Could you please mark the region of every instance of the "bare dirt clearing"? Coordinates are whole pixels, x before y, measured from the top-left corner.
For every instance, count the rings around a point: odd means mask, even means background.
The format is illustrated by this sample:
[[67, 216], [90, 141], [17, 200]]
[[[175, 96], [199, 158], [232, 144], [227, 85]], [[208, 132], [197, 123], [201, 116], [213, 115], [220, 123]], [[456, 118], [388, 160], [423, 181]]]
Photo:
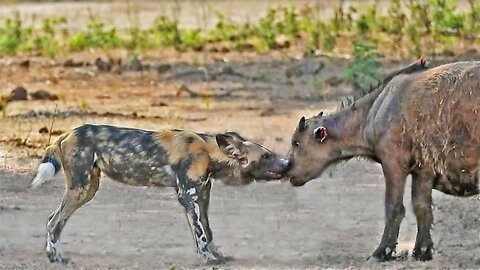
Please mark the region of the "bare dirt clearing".
[[[377, 243], [383, 223], [383, 182], [380, 168], [365, 162], [353, 162], [338, 169], [333, 178], [328, 177], [311, 182], [304, 188], [293, 189], [288, 183], [256, 183], [242, 189], [227, 187], [218, 182], [214, 187], [210, 214], [216, 242], [224, 253], [235, 258], [219, 269], [316, 269], [330, 268], [375, 269], [478, 269], [480, 262], [479, 233], [479, 202], [472, 199], [459, 199], [434, 192], [435, 212], [434, 240], [438, 251], [433, 261], [424, 263], [412, 261], [410, 257], [406, 260], [382, 264], [372, 264], [364, 261]], [[174, 264], [180, 269], [210, 269], [214, 267], [204, 266], [194, 254], [191, 236], [182, 210], [171, 189], [139, 188], [129, 187], [104, 179], [97, 195], [92, 202], [80, 209], [69, 222], [63, 235], [64, 250], [76, 263], [68, 269], [166, 269]], [[44, 225], [46, 217], [57, 205], [63, 190], [63, 182], [59, 179], [34, 191], [28, 189], [29, 175], [2, 174], [0, 190], [1, 243], [0, 250], [0, 269], [63, 269], [63, 267], [49, 263], [43, 251], [45, 234]], [[403, 225], [399, 249], [412, 249], [415, 235], [415, 220], [410, 210]]]
[[[45, 219], [56, 208], [63, 191], [63, 179], [57, 179], [35, 191], [27, 188], [48, 136], [37, 133], [41, 127], [50, 127], [50, 114], [58, 106], [53, 130], [66, 130], [85, 122], [114, 124], [152, 129], [178, 127], [204, 131], [236, 130], [271, 147], [282, 154], [289, 148], [289, 137], [301, 114], [315, 114], [320, 108], [335, 109], [339, 95], [349, 92], [345, 84], [320, 91], [310, 86], [308, 75], [300, 75], [293, 84], [286, 81], [285, 69], [292, 65], [304, 67], [305, 61], [267, 61], [263, 63], [233, 63], [233, 69], [259, 76], [264, 72], [266, 78], [257, 82], [242, 78], [236, 80], [245, 85], [245, 98], [195, 98], [184, 94], [177, 96], [178, 85], [187, 85], [196, 91], [209, 91], [219, 82], [205, 81], [188, 76], [180, 80], [162, 81], [167, 76], [148, 72], [117, 75], [109, 73], [86, 77], [59, 66], [44, 67], [40, 64], [25, 69], [13, 64], [2, 66], [6, 85], [22, 84], [28, 89], [43, 88], [61, 97], [61, 101], [19, 101], [9, 103], [7, 118], [2, 118], [2, 164], [4, 171], [0, 177], [0, 269], [64, 269], [49, 263], [44, 253]], [[210, 214], [216, 242], [224, 253], [235, 258], [219, 269], [322, 269], [326, 268], [401, 269], [478, 269], [480, 265], [480, 209], [478, 200], [455, 198], [434, 191], [436, 224], [433, 233], [437, 251], [434, 261], [425, 263], [415, 262], [409, 257], [404, 261], [373, 265], [365, 261], [379, 240], [383, 223], [383, 177], [379, 166], [365, 162], [351, 162], [338, 168], [331, 177], [326, 176], [294, 190], [289, 183], [256, 183], [244, 188], [234, 188], [215, 183]], [[138, 188], [117, 184], [105, 178], [94, 200], [73, 215], [63, 235], [64, 252], [75, 261], [70, 269], [165, 269], [174, 265], [181, 269], [207, 269], [195, 255], [184, 214], [171, 189]], [[403, 224], [399, 250], [412, 250], [417, 226], [411, 210]], [[343, 64], [335, 65], [325, 59], [310, 59], [315, 63], [326, 63], [319, 75], [328, 76], [340, 73]], [[270, 88], [264, 91], [254, 91], [254, 85], [262, 83]], [[50, 74], [59, 74], [55, 84], [47, 83], [52, 78]], [[213, 63], [209, 68], [220, 69], [225, 63]], [[152, 101], [164, 101], [166, 106], [153, 106]], [[233, 79], [227, 79], [219, 85], [231, 84]], [[405, 200], [408, 206], [409, 193], [407, 189]], [[88, 105], [82, 108], [82, 100]], [[109, 95], [100, 99], [98, 95]]]
[[[53, 133], [60, 133], [84, 123], [111, 124], [149, 129], [178, 128], [212, 132], [234, 130], [283, 154], [289, 149], [290, 137], [301, 115], [312, 115], [323, 109], [327, 113], [335, 109], [343, 96], [351, 94], [350, 87], [341, 79], [348, 64], [346, 60], [319, 58], [300, 58], [301, 54], [293, 51], [276, 51], [266, 55], [251, 53], [180, 53], [167, 50], [152, 52], [139, 60], [152, 68], [139, 71], [115, 69], [105, 72], [94, 64], [97, 57], [126, 60], [126, 51], [95, 51], [74, 54], [52, 61], [39, 57], [0, 57], [0, 93], [6, 97], [13, 88], [22, 85], [28, 92], [28, 100], [9, 102], [0, 121], [0, 269], [65, 269], [61, 266], [49, 263], [44, 253], [46, 217], [58, 206], [64, 187], [62, 176], [35, 191], [27, 187], [47, 143], [54, 113]], [[210, 214], [215, 241], [225, 255], [235, 259], [220, 267], [206, 266], [195, 255], [186, 219], [172, 189], [139, 188], [118, 184], [103, 178], [96, 198], [73, 215], [61, 238], [65, 254], [75, 262], [67, 269], [167, 269], [174, 266], [182, 269], [480, 269], [480, 201], [476, 198], [456, 198], [434, 191], [435, 221], [433, 235], [437, 250], [432, 262], [414, 262], [411, 257], [390, 263], [374, 264], [365, 261], [379, 242], [383, 225], [383, 178], [380, 166], [362, 161], [353, 161], [337, 167], [331, 178], [326, 175], [301, 188], [294, 188], [284, 182], [258, 183], [242, 188], [227, 187], [219, 183], [214, 184]], [[409, 189], [404, 198], [408, 211], [402, 227], [399, 250], [412, 250], [416, 231], [416, 221], [411, 211]], [[59, 100], [35, 100], [29, 95], [38, 90], [44, 90], [57, 96]], [[478, 55], [468, 55], [435, 61], [431, 65], [446, 61], [479, 59]], [[383, 72], [405, 64], [384, 60]], [[321, 89], [314, 87], [313, 80], [319, 78], [326, 82]]]

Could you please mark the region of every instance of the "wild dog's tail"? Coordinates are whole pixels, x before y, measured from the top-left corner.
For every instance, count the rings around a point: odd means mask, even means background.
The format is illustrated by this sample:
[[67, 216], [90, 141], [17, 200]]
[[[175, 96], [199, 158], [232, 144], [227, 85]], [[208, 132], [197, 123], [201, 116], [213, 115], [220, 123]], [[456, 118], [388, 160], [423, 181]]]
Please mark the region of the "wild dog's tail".
[[60, 170], [61, 164], [57, 156], [60, 154], [59, 148], [61, 143], [70, 133], [64, 133], [51, 145], [46, 148], [46, 153], [43, 158], [37, 169], [36, 173], [32, 181], [31, 186], [32, 188], [36, 188], [49, 180], [55, 176]]

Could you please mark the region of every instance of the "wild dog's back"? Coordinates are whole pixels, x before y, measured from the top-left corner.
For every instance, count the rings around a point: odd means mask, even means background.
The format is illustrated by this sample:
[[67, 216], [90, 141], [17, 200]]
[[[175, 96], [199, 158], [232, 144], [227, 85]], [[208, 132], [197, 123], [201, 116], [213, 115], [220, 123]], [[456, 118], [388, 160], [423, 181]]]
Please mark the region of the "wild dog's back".
[[[180, 146], [178, 145], [170, 147], [157, 135], [160, 133], [138, 129], [124, 128], [105, 125], [83, 125], [74, 130], [77, 140], [77, 151], [80, 151], [79, 155], [86, 157], [93, 157], [93, 161], [97, 163], [99, 167], [106, 175], [115, 180], [133, 185], [152, 186], [176, 186], [176, 177], [173, 173], [169, 159], [169, 152]], [[176, 133], [180, 134], [184, 131], [171, 131], [169, 130], [160, 132]]]

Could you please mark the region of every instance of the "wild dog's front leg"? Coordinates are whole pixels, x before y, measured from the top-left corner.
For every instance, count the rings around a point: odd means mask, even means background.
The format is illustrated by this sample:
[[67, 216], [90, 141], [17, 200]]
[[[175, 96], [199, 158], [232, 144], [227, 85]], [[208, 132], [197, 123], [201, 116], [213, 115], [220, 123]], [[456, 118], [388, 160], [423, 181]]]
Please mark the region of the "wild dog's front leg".
[[203, 257], [205, 261], [213, 263], [221, 263], [225, 260], [222, 255], [213, 244], [213, 238], [211, 230], [209, 226], [208, 217], [208, 208], [210, 196], [211, 182], [208, 181], [201, 183], [194, 182], [190, 180], [178, 180], [178, 190], [177, 195], [179, 201], [185, 209], [189, 224], [191, 228], [194, 240], [196, 243], [198, 253]]
[[210, 198], [210, 194], [212, 182], [209, 180], [203, 184], [199, 194], [199, 198], [198, 202], [200, 207], [200, 219], [206, 230], [207, 238], [211, 240], [208, 245], [211, 252], [218, 258], [224, 259], [224, 257], [213, 243], [213, 235], [209, 223], [208, 217], [208, 213]]

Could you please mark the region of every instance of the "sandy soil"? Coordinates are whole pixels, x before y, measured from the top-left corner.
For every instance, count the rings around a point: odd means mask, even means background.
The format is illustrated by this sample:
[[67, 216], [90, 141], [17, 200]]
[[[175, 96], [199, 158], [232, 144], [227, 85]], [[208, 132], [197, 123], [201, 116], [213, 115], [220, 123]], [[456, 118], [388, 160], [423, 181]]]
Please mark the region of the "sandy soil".
[[[28, 185], [50, 136], [38, 132], [44, 127], [60, 133], [83, 123], [105, 123], [149, 129], [178, 128], [212, 132], [235, 130], [247, 137], [262, 143], [283, 155], [288, 151], [291, 134], [301, 115], [314, 115], [320, 110], [334, 112], [343, 96], [351, 94], [350, 86], [339, 80], [348, 64], [347, 60], [314, 57], [301, 59], [301, 54], [292, 50], [262, 55], [251, 53], [179, 53], [166, 50], [151, 52], [139, 60], [153, 68], [143, 71], [101, 72], [92, 63], [99, 57], [125, 60], [127, 54], [123, 51], [93, 51], [66, 56], [53, 61], [34, 56], [16, 57], [0, 56], [0, 93], [7, 96], [14, 87], [22, 85], [30, 92], [42, 89], [58, 96], [59, 100], [32, 100], [9, 102], [0, 119], [0, 269], [65, 269], [59, 265], [49, 263], [44, 253], [46, 217], [58, 206], [64, 187], [62, 176], [36, 190], [29, 189]], [[370, 263], [365, 260], [374, 250], [380, 239], [383, 227], [383, 176], [378, 165], [362, 161], [352, 161], [301, 188], [294, 188], [285, 182], [257, 183], [241, 188], [227, 187], [218, 182], [214, 185], [210, 213], [211, 223], [216, 243], [224, 254], [235, 259], [220, 267], [204, 266], [194, 252], [193, 244], [184, 214], [171, 189], [141, 188], [127, 186], [103, 179], [97, 196], [72, 216], [62, 235], [63, 251], [75, 262], [66, 269], [375, 269], [480, 269], [480, 201], [476, 198], [456, 198], [434, 191], [435, 221], [433, 235], [437, 250], [433, 262], [414, 262], [409, 255], [405, 260], [386, 263]], [[416, 222], [412, 213], [408, 189], [405, 200], [408, 211], [400, 232], [399, 250], [412, 250], [416, 232]], [[383, 72], [405, 64], [384, 60]], [[66, 67], [62, 64], [69, 59], [84, 64], [76, 67]], [[210, 97], [194, 97], [181, 90], [185, 88], [204, 96], [215, 95]], [[159, 73], [155, 67], [170, 64], [171, 69]], [[464, 55], [454, 59], [479, 59], [478, 55]], [[313, 82], [317, 79], [323, 81], [322, 87], [316, 88]], [[214, 97], [228, 92], [230, 96]]]
[[[218, 183], [214, 185], [210, 215], [216, 243], [226, 255], [234, 256], [234, 260], [220, 267], [203, 266], [199, 258], [195, 256], [191, 237], [184, 214], [171, 189], [143, 188], [130, 187], [104, 179], [96, 197], [73, 215], [62, 236], [63, 251], [75, 262], [67, 269], [166, 269], [173, 266], [179, 269], [476, 269], [480, 267], [479, 227], [480, 201], [473, 199], [460, 199], [434, 192], [435, 220], [433, 235], [437, 250], [433, 261], [424, 263], [413, 261], [410, 256], [406, 260], [386, 263], [370, 263], [365, 261], [378, 243], [383, 225], [383, 182], [380, 167], [369, 163], [355, 161], [342, 166], [330, 177], [325, 177], [311, 182], [302, 188], [294, 188], [285, 182], [256, 183], [243, 188], [231, 188]], [[31, 175], [3, 173], [0, 178], [0, 269], [64, 269], [58, 265], [49, 263], [44, 253], [45, 223], [46, 217], [57, 205], [63, 191], [63, 181], [58, 179], [36, 190], [29, 190], [28, 186]], [[415, 238], [416, 225], [411, 209], [407, 206], [408, 211], [400, 233], [399, 250], [412, 250]], [[410, 201], [407, 189], [406, 202]]]

